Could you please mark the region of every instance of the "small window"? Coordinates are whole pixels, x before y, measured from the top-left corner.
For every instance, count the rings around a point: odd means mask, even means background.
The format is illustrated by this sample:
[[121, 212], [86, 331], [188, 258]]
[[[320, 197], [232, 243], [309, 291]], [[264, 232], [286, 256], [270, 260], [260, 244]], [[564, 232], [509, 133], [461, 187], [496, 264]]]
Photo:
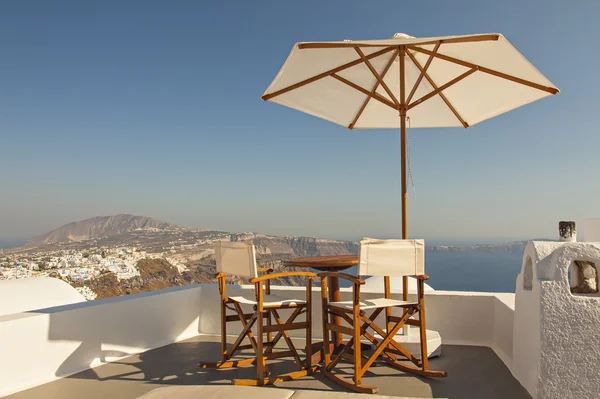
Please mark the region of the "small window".
[[532, 290], [533, 271], [533, 267], [531, 257], [527, 257], [524, 269], [523, 282], [523, 289], [526, 290]]
[[569, 273], [568, 273], [570, 289], [571, 293], [576, 294], [593, 294], [598, 293], [598, 274], [596, 266], [593, 262], [577, 260], [575, 260], [569, 268]]

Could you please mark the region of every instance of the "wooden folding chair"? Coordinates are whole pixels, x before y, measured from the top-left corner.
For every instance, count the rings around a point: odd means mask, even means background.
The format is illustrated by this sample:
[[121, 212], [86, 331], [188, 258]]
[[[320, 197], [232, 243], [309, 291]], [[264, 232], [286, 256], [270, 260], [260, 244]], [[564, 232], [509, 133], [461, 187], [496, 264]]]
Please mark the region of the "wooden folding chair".
[[[308, 272], [300, 272], [270, 273], [271, 269], [257, 269], [254, 245], [244, 242], [217, 242], [215, 247], [221, 307], [221, 361], [216, 363], [200, 362], [198, 367], [222, 369], [255, 364], [257, 368], [257, 379], [238, 379], [233, 382], [237, 385], [267, 385], [302, 377], [312, 373], [316, 367], [311, 364], [312, 351], [311, 332], [311, 300], [312, 278], [316, 274]], [[307, 277], [305, 299], [290, 299], [270, 294], [270, 279], [292, 276]], [[226, 278], [229, 274], [249, 278], [251, 283], [255, 285], [255, 297], [238, 296], [228, 297], [226, 291]], [[284, 357], [292, 357], [300, 370], [272, 377], [265, 361]], [[287, 331], [304, 329], [306, 341], [305, 345], [306, 357], [303, 362]], [[241, 322], [243, 329], [231, 347], [227, 349], [227, 326], [228, 322]], [[245, 349], [253, 349], [256, 356], [249, 358], [233, 359], [237, 352]], [[275, 352], [275, 345], [283, 338], [289, 350]], [[288, 309], [293, 311], [285, 321], [279, 311]], [[253, 308], [252, 313], [244, 313], [242, 306], [250, 304]], [[299, 322], [294, 320], [303, 313], [307, 320]], [[267, 272], [267, 275], [258, 276], [258, 271]], [[248, 344], [242, 345], [244, 339], [249, 340]], [[228, 310], [236, 313], [228, 315]], [[256, 335], [252, 332], [255, 326]]]
[[[379, 358], [393, 368], [418, 375], [432, 377], [445, 377], [447, 372], [430, 370], [428, 366], [424, 295], [424, 283], [429, 277], [424, 274], [424, 240], [385, 240], [363, 239], [360, 244], [359, 269], [358, 276], [369, 275], [384, 276], [384, 298], [360, 300], [360, 286], [366, 282], [362, 279], [344, 273], [332, 272], [318, 273], [322, 286], [322, 301], [324, 349], [324, 363], [320, 370], [326, 377], [339, 384], [354, 391], [364, 393], [377, 393], [377, 387], [363, 385], [362, 380], [364, 374], [373, 364]], [[392, 299], [390, 293], [389, 276], [407, 276], [412, 275], [417, 278], [417, 301], [410, 302], [405, 291], [403, 300]], [[351, 281], [353, 288], [353, 297], [352, 301], [328, 302], [326, 279], [330, 275]], [[421, 358], [416, 358], [393, 338], [406, 324], [420, 327], [420, 340]], [[351, 337], [337, 354], [332, 354], [329, 339], [329, 331], [343, 333]], [[353, 379], [348, 379], [333, 371], [342, 360], [353, 363]], [[374, 352], [369, 356], [364, 356], [361, 352], [360, 340], [363, 336], [375, 346]], [[336, 314], [351, 327], [329, 323], [329, 314]], [[376, 318], [385, 311], [385, 325], [383, 329], [375, 323]], [[406, 358], [417, 367], [410, 366], [399, 361], [399, 357]], [[401, 316], [391, 314], [394, 308], [401, 309]], [[367, 316], [367, 310], [372, 310], [371, 314]], [[418, 320], [411, 318], [418, 314]]]

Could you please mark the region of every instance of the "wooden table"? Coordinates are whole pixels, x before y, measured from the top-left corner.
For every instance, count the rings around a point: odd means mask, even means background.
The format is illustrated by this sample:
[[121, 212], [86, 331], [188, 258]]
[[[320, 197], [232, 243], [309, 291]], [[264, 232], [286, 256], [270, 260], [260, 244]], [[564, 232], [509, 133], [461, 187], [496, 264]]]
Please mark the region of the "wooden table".
[[[341, 271], [357, 265], [359, 261], [358, 255], [340, 255], [338, 256], [325, 256], [301, 258], [295, 258], [284, 261], [284, 267], [312, 268], [321, 271]], [[328, 277], [327, 282], [329, 293], [329, 302], [340, 302], [340, 293], [339, 278], [335, 277]], [[336, 348], [342, 343], [342, 333], [337, 333], [332, 331], [332, 339], [333, 347]], [[330, 313], [331, 323], [341, 325], [341, 318]]]

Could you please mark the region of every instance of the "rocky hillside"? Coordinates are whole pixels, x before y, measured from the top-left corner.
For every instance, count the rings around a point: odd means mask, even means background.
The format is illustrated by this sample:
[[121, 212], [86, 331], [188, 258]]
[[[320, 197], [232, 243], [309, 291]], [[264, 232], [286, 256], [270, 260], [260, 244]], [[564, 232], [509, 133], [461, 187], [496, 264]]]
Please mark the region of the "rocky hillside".
[[231, 241], [248, 241], [253, 242], [259, 255], [281, 256], [285, 258], [292, 257], [302, 257], [358, 254], [358, 243], [350, 241], [331, 240], [308, 237], [271, 236], [257, 233], [235, 233], [231, 235]]
[[96, 217], [80, 221], [70, 223], [49, 232], [36, 237], [25, 244], [26, 248], [38, 247], [60, 243], [77, 242], [98, 238], [122, 235], [128, 232], [141, 229], [154, 230], [174, 230], [183, 228], [152, 218], [141, 216], [136, 216], [128, 214], [121, 214], [112, 216]]

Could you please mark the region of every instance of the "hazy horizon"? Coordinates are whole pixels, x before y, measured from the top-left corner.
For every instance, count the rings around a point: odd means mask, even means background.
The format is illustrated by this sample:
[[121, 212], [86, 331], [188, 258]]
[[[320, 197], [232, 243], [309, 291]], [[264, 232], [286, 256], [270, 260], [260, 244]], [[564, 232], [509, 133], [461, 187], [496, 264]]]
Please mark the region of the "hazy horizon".
[[[465, 246], [481, 244], [501, 244], [516, 241], [520, 241], [532, 239], [538, 239], [543, 237], [464, 237], [457, 239], [446, 238], [426, 237], [420, 236], [417, 238], [422, 238], [426, 240], [427, 245], [448, 245]], [[358, 242], [361, 238], [366, 236], [376, 238], [396, 238], [398, 237], [381, 236], [374, 234], [366, 234], [358, 236], [335, 236], [313, 235], [304, 235], [279, 233], [279, 234], [267, 231], [245, 230], [230, 230], [215, 228], [204, 226], [186, 226], [182, 225], [182, 227], [197, 228], [210, 228], [211, 230], [228, 232], [233, 233], [250, 232], [278, 236], [305, 236], [319, 238], [338, 240], [348, 240]], [[69, 223], [78, 221], [80, 220], [74, 220], [56, 227], [47, 231], [39, 232], [31, 236], [27, 237], [0, 238], [0, 249], [9, 249], [21, 246], [36, 236], [40, 235], [61, 227]], [[164, 222], [171, 223], [169, 220], [161, 220]], [[137, 216], [143, 216], [152, 217], [148, 215], [134, 215]], [[110, 215], [95, 215], [101, 217]]]
[[300, 3], [269, 1], [226, 3], [183, 2], [169, 3], [152, 1], [137, 3], [109, 0], [101, 2], [5, 2], [0, 17], [0, 35], [3, 46], [0, 105], [0, 136], [5, 150], [0, 158], [0, 243], [20, 242], [73, 221], [120, 213], [149, 216], [183, 226], [272, 234], [347, 239], [365, 236], [400, 237], [399, 134], [394, 130], [351, 130], [260, 99], [296, 42], [388, 38], [398, 31], [419, 37], [500, 32], [562, 92], [466, 129], [410, 129], [411, 172], [416, 186], [416, 197], [409, 202], [409, 235], [440, 243], [505, 242], [530, 238], [556, 238], [559, 220], [573, 220], [582, 228], [584, 218], [599, 217], [600, 186], [597, 182], [600, 115], [597, 111], [597, 52], [592, 51], [600, 34], [600, 2], [528, 1], [483, 2], [468, 0], [430, 4], [383, 1], [376, 8], [365, 2], [307, 1]]

